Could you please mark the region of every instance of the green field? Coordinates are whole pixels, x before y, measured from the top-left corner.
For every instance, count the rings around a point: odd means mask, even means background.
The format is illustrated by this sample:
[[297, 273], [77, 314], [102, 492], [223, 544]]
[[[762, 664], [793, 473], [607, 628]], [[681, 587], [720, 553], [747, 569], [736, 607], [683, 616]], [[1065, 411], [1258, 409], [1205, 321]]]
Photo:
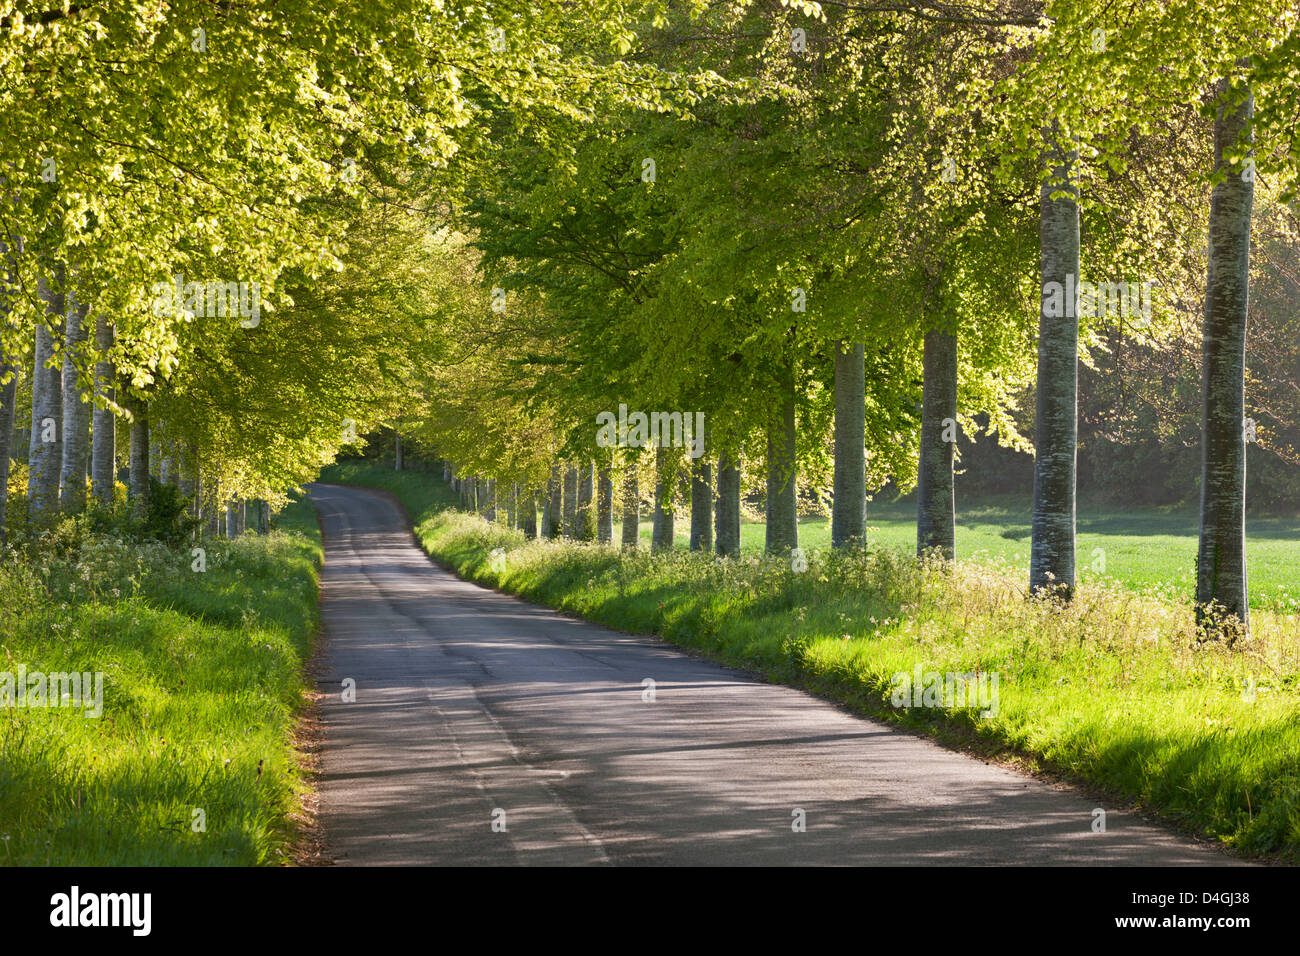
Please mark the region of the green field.
[[[1124, 511], [1114, 509], [1080, 508], [1077, 521], [1077, 559], [1081, 579], [1107, 577], [1137, 590], [1162, 590], [1190, 596], [1195, 588], [1195, 560], [1198, 536], [1198, 517], [1194, 511], [1151, 509]], [[1274, 517], [1247, 520], [1247, 553], [1252, 607], [1300, 611], [1300, 520]], [[957, 528], [957, 557], [1002, 563], [1027, 570], [1030, 550], [1030, 516], [1028, 502], [1018, 508], [1004, 501], [975, 501], [959, 509]], [[916, 519], [914, 503], [868, 504], [868, 541], [912, 553], [916, 546]], [[824, 550], [830, 547], [829, 518], [804, 518], [800, 525], [800, 546], [806, 550]], [[765, 529], [763, 522], [742, 522], [742, 548], [753, 553], [763, 550]], [[678, 516], [675, 526], [676, 547], [686, 549], [689, 544], [689, 515]], [[641, 543], [648, 548], [651, 540], [651, 523], [643, 520], [640, 529]], [[614, 539], [621, 540], [621, 522], [615, 521]]]

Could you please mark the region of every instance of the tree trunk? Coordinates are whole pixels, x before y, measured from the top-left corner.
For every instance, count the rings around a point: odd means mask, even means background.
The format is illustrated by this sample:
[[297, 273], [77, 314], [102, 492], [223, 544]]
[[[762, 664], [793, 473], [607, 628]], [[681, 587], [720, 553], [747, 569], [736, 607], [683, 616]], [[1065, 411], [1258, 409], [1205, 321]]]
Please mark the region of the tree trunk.
[[[198, 494], [198, 475], [192, 446], [186, 445], [183, 452], [180, 456], [178, 466], [180, 477], [179, 489], [182, 497], [186, 499], [192, 499]], [[189, 510], [193, 512], [192, 506]]]
[[493, 478], [488, 478], [485, 484], [486, 499], [484, 503], [484, 515], [486, 519], [491, 522], [496, 522], [496, 480]]
[[62, 373], [63, 436], [61, 462], [61, 508], [65, 513], [78, 514], [85, 510], [87, 498], [88, 446], [91, 407], [79, 385], [77, 361], [84, 358], [83, 354], [87, 337], [85, 322], [89, 305], [76, 300], [75, 293], [67, 294], [67, 308], [65, 320], [65, 343]]
[[518, 508], [518, 483], [512, 483], [507, 494], [507, 504], [506, 502], [507, 514], [506, 523], [508, 528], [512, 528], [516, 527]]
[[142, 518], [148, 511], [150, 489], [149, 484], [150, 453], [149, 438], [148, 405], [142, 400], [137, 398], [130, 398], [127, 405], [133, 416], [129, 434], [129, 495], [133, 514]]
[[777, 553], [798, 547], [796, 449], [794, 396], [790, 392], [783, 402], [780, 421], [769, 428], [767, 450], [766, 551]]
[[7, 521], [8, 483], [10, 474], [12, 443], [16, 407], [18, 366], [7, 356], [0, 363], [0, 378], [8, 377], [8, 381], [0, 386], [0, 544], [7, 544]]
[[150, 451], [149, 463], [150, 467], [150, 474], [157, 480], [162, 481], [162, 470], [164, 455], [164, 448], [156, 422], [152, 422], [149, 433]]
[[[59, 506], [59, 483], [62, 460], [62, 398], [60, 369], [47, 367], [53, 355], [53, 340], [49, 325], [38, 320], [35, 332], [32, 415], [29, 458], [28, 503], [30, 520], [34, 526], [50, 521]], [[61, 328], [65, 309], [65, 296], [61, 289], [63, 269], [58, 269], [54, 280], [60, 285], [59, 291], [50, 291], [43, 277], [39, 280], [39, 295], [46, 301], [48, 314], [55, 319], [55, 328]]]
[[527, 539], [534, 539], [538, 537], [537, 505], [539, 498], [545, 507], [545, 496], [540, 492], [530, 492], [520, 497], [520, 506], [522, 510], [521, 525]]
[[831, 528], [831, 542], [833, 548], [845, 548], [865, 541], [865, 407], [864, 344], [836, 344], [834, 376], [835, 392], [833, 505]]
[[595, 493], [595, 465], [588, 461], [579, 468], [577, 503], [577, 511], [575, 521], [576, 539], [584, 541], [592, 541], [595, 537], [594, 497]]
[[711, 552], [713, 548], [713, 504], [712, 469], [709, 461], [702, 457], [692, 462], [691, 481], [691, 524], [689, 550]]
[[180, 474], [179, 463], [174, 442], [170, 440], [166, 440], [160, 443], [163, 450], [159, 473], [159, 479], [164, 484], [170, 485], [179, 489], [180, 485]]
[[[203, 520], [202, 496], [203, 492], [201, 469], [191, 450], [190, 466], [192, 470], [192, 493], [193, 497], [187, 510], [188, 514], [199, 522]], [[194, 533], [197, 538], [201, 533], [201, 527], [195, 529]]]
[[231, 499], [227, 503], [225, 516], [226, 538], [233, 539], [237, 537], [239, 533], [238, 524], [237, 504], [235, 499]]
[[207, 496], [207, 502], [211, 510], [209, 518], [211, 533], [216, 536], [223, 536], [224, 526], [222, 519], [221, 488], [219, 480], [212, 482], [212, 486]]
[[[111, 409], [96, 404], [92, 412], [93, 426], [92, 430], [91, 471], [92, 493], [95, 500], [104, 507], [112, 506], [115, 481], [116, 451], [116, 418]], [[103, 314], [96, 316], [95, 344], [98, 357], [95, 367], [95, 395], [111, 401], [114, 397], [113, 383], [115, 372], [113, 364], [106, 359], [114, 341], [114, 328]]]
[[557, 464], [552, 466], [551, 475], [548, 482], [546, 503], [543, 513], [542, 536], [551, 539], [559, 537], [562, 529], [562, 513], [563, 481], [561, 467]]
[[718, 468], [716, 518], [716, 553], [724, 557], [737, 558], [740, 554], [740, 523], [741, 477], [739, 457], [725, 452], [720, 455]]
[[608, 466], [601, 469], [598, 474], [597, 489], [597, 541], [601, 544], [612, 544], [613, 531], [612, 508], [612, 487], [611, 470]]
[[955, 334], [932, 329], [924, 336], [922, 421], [918, 473], [918, 492], [917, 551], [919, 555], [936, 548], [949, 562], [955, 558], [955, 501], [953, 464], [956, 433], [957, 393], [957, 342]]
[[400, 433], [395, 432], [395, 471], [403, 471], [403, 453]]
[[[1062, 146], [1052, 128], [1045, 131], [1045, 160], [1054, 172], [1040, 189], [1040, 272], [1043, 296], [1040, 313], [1036, 399], [1035, 470], [1030, 576], [1030, 592], [1046, 590], [1068, 601], [1075, 585], [1075, 511], [1077, 427], [1077, 284], [1079, 272], [1079, 218], [1075, 166], [1078, 154]], [[1053, 191], [1064, 194], [1053, 200]]]
[[652, 528], [652, 551], [671, 550], [674, 546], [674, 515], [672, 498], [676, 483], [676, 471], [672, 453], [669, 449], [659, 446], [656, 450], [656, 479]]
[[637, 463], [633, 461], [626, 464], [623, 486], [623, 501], [621, 535], [621, 545], [624, 549], [635, 550], [639, 542], [639, 485]]
[[571, 538], [576, 536], [577, 526], [578, 468], [569, 466], [564, 475], [563, 504], [563, 536]]
[[1237, 106], [1230, 101], [1234, 89], [1225, 79], [1219, 82], [1215, 129], [1215, 169], [1226, 171], [1226, 178], [1213, 187], [1210, 213], [1208, 271], [1204, 313], [1202, 388], [1202, 489], [1196, 599], [1198, 621], [1205, 623], [1212, 604], [1247, 625], [1249, 612], [1245, 536], [1245, 471], [1246, 467], [1244, 381], [1254, 177], [1244, 177], [1238, 165], [1226, 162], [1223, 153], [1232, 151], [1250, 125], [1253, 112], [1253, 95]]
[[[8, 489], [17, 395], [18, 365], [19, 357], [6, 354], [0, 356], [0, 413], [0, 544], [7, 544], [7, 517]], [[14, 286], [14, 264], [4, 243], [0, 241], [0, 255], [5, 261], [4, 287], [0, 291], [0, 324], [6, 331], [10, 331], [10, 296]]]

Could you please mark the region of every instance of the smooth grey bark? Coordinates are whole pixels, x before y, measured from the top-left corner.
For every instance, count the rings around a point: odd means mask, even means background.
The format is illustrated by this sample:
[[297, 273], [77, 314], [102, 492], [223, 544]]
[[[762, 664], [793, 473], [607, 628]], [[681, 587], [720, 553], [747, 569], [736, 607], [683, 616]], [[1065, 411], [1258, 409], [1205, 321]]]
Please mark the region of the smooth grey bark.
[[60, 507], [65, 513], [76, 514], [84, 512], [86, 504], [91, 411], [92, 407], [79, 385], [78, 360], [83, 359], [87, 334], [85, 323], [89, 305], [76, 299], [75, 292], [69, 291], [66, 296], [65, 341], [61, 379], [63, 418], [60, 483], [61, 487]]
[[174, 446], [172, 442], [164, 440], [160, 442], [161, 458], [159, 469], [159, 479], [161, 483], [174, 486], [179, 488], [180, 474], [177, 459], [174, 453]]
[[613, 492], [611, 472], [610, 467], [603, 467], [597, 474], [597, 542], [601, 544], [612, 544], [613, 534], [613, 517], [612, 496]]
[[493, 478], [488, 478], [485, 483], [484, 517], [491, 522], [496, 522], [496, 480]]
[[[7, 520], [8, 486], [12, 457], [20, 356], [6, 354], [0, 355], [0, 380], [7, 379], [0, 386], [0, 544], [7, 544]], [[0, 257], [4, 261], [3, 285], [0, 289], [0, 326], [11, 331], [12, 296], [16, 286], [15, 278], [16, 266], [6, 243], [0, 240]]]
[[[115, 480], [116, 450], [116, 418], [112, 411], [97, 401], [92, 413], [91, 488], [94, 499], [105, 507], [112, 505]], [[114, 397], [113, 383], [115, 375], [114, 365], [105, 358], [114, 343], [114, 327], [103, 314], [95, 316], [95, 345], [98, 357], [95, 367], [95, 395], [111, 402]]]
[[629, 462], [625, 467], [622, 501], [621, 544], [623, 549], [634, 550], [638, 547], [639, 537], [640, 500], [638, 470], [635, 462]]
[[517, 514], [518, 510], [518, 483], [512, 483], [506, 497], [506, 512], [507, 510], [506, 524], [508, 528], [512, 528], [516, 527]]
[[230, 499], [226, 506], [225, 519], [226, 537], [232, 539], [238, 537], [239, 533], [239, 528], [237, 507], [237, 503], [235, 499]]
[[211, 511], [209, 517], [211, 534], [218, 536], [224, 536], [224, 530], [221, 490], [220, 480], [212, 481], [212, 486], [208, 494], [208, 501]]
[[[1079, 218], [1076, 174], [1077, 152], [1060, 144], [1052, 127], [1044, 131], [1044, 158], [1052, 173], [1040, 189], [1040, 274], [1043, 296], [1040, 311], [1036, 397], [1035, 470], [1029, 590], [1034, 593], [1046, 590], [1058, 598], [1071, 599], [1076, 576], [1077, 343], [1078, 339], [1077, 284], [1079, 273]], [[1060, 309], [1052, 307], [1052, 282], [1060, 292]], [[1063, 193], [1053, 200], [1052, 192]]]
[[936, 549], [950, 562], [955, 556], [955, 496], [953, 468], [956, 432], [957, 397], [957, 340], [955, 334], [933, 329], [924, 336], [923, 355], [923, 388], [921, 436], [918, 466], [917, 523], [917, 555]]
[[691, 519], [689, 549], [693, 551], [713, 551], [713, 481], [711, 464], [706, 458], [702, 457], [692, 462], [691, 477]]
[[570, 538], [575, 537], [577, 532], [577, 507], [578, 481], [578, 470], [575, 466], [565, 469], [563, 487], [563, 536]]
[[[198, 491], [198, 477], [192, 446], [187, 445], [178, 459], [179, 483], [179, 490], [183, 498], [191, 499], [195, 497]], [[269, 509], [269, 501], [266, 505]]]
[[593, 541], [596, 533], [594, 507], [595, 485], [595, 463], [583, 463], [578, 470], [578, 480], [575, 522], [575, 536], [579, 541]]
[[[32, 413], [29, 453], [28, 507], [30, 520], [36, 525], [48, 521], [58, 509], [59, 485], [62, 460], [62, 403], [61, 374], [58, 367], [48, 367], [53, 355], [53, 339], [50, 326], [38, 320], [35, 332]], [[51, 292], [42, 276], [38, 281], [38, 290], [56, 327], [61, 328], [65, 311], [65, 296], [62, 290], [62, 269], [58, 269], [55, 280], [61, 288]]]
[[[202, 471], [198, 462], [194, 457], [191, 449], [191, 455], [189, 459], [192, 478], [192, 499], [187, 512], [200, 523], [204, 517], [202, 498], [204, 493]], [[196, 537], [201, 534], [202, 528], [198, 527], [194, 532]]]
[[654, 509], [652, 523], [652, 551], [671, 550], [674, 546], [675, 534], [672, 495], [676, 481], [676, 463], [670, 450], [659, 446], [656, 450], [656, 480], [654, 496]]
[[865, 540], [865, 402], [864, 345], [838, 342], [835, 349], [834, 383], [835, 397], [833, 501], [831, 528], [832, 548], [845, 548]]
[[129, 434], [129, 483], [128, 487], [132, 513], [141, 518], [147, 513], [149, 502], [150, 449], [149, 436], [148, 405], [142, 400], [137, 398], [130, 398], [127, 405], [133, 416]]
[[542, 537], [549, 538], [555, 538], [560, 536], [562, 528], [562, 514], [563, 480], [561, 469], [559, 465], [555, 463], [552, 467], [550, 478], [548, 482], [545, 506], [543, 510], [542, 529]]
[[1203, 328], [1202, 409], [1202, 489], [1196, 596], [1198, 622], [1207, 623], [1211, 606], [1247, 625], [1249, 616], [1247, 569], [1245, 550], [1245, 482], [1246, 466], [1244, 381], [1249, 289], [1251, 223], [1253, 208], [1253, 177], [1246, 177], [1223, 157], [1249, 134], [1254, 98], [1248, 94], [1240, 104], [1232, 103], [1234, 88], [1224, 79], [1218, 84], [1214, 138], [1215, 171], [1226, 171], [1226, 177], [1213, 187], [1210, 212], [1208, 269]]
[[11, 464], [11, 445], [13, 436], [16, 407], [18, 369], [15, 363], [6, 358], [0, 362], [0, 380], [8, 375], [8, 381], [0, 386], [0, 544], [7, 544], [7, 514], [8, 482]]
[[543, 502], [544, 507], [544, 495], [538, 490], [521, 496], [519, 500], [521, 511], [520, 523], [526, 537], [531, 540], [538, 537], [537, 504], [540, 498]]
[[162, 466], [164, 455], [163, 446], [157, 425], [152, 423], [149, 431], [150, 453], [150, 474], [157, 480], [162, 481]]
[[716, 553], [724, 557], [737, 558], [740, 554], [740, 523], [741, 477], [739, 456], [724, 452], [720, 455], [717, 482], [716, 527]]
[[769, 427], [767, 439], [767, 487], [765, 547], [768, 552], [777, 553], [798, 547], [796, 446], [795, 425], [795, 401], [792, 393], [787, 393], [782, 405], [780, 420]]
[[400, 433], [395, 431], [395, 463], [394, 467], [396, 471], [403, 471], [403, 452]]

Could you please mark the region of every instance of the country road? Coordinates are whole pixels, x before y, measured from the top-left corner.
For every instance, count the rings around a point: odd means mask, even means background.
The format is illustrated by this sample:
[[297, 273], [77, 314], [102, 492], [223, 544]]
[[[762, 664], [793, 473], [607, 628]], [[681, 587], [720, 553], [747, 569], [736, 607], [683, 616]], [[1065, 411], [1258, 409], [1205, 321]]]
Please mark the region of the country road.
[[[309, 487], [323, 523], [326, 556], [322, 582], [324, 726], [319, 815], [330, 854], [344, 865], [578, 865], [1224, 864], [1232, 861], [1219, 852], [1110, 809], [1104, 834], [1092, 831], [1095, 800], [944, 749], [928, 741], [855, 716], [801, 691], [765, 683], [675, 650], [656, 639], [610, 631], [460, 580], [432, 564], [415, 544], [400, 510], [388, 498], [365, 490], [318, 484]], [[346, 680], [355, 681], [355, 702], [344, 702], [341, 690]], [[654, 701], [643, 700], [644, 679], [655, 681]], [[806, 831], [794, 831], [797, 810], [803, 810]]]

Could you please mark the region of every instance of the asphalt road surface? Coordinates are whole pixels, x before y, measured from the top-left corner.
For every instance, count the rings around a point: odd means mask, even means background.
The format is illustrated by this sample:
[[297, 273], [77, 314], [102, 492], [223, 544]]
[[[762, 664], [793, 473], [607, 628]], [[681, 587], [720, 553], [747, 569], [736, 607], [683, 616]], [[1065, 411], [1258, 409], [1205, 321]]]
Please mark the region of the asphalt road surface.
[[[1083, 793], [1030, 779], [842, 710], [799, 690], [773, 685], [682, 653], [654, 638], [617, 633], [463, 581], [432, 564], [415, 543], [401, 512], [388, 498], [366, 490], [314, 484], [310, 492], [322, 518], [326, 556], [323, 577], [324, 689], [320, 812], [324, 838], [336, 863], [354, 865], [596, 865], [1221, 864], [1230, 861], [1219, 852], [1115, 810], [1107, 810], [1105, 832], [1093, 832], [1095, 801]], [[355, 682], [355, 702], [344, 702], [345, 681]], [[654, 680], [654, 701], [645, 701], [646, 679]]]

